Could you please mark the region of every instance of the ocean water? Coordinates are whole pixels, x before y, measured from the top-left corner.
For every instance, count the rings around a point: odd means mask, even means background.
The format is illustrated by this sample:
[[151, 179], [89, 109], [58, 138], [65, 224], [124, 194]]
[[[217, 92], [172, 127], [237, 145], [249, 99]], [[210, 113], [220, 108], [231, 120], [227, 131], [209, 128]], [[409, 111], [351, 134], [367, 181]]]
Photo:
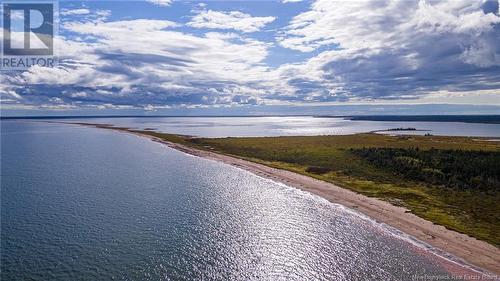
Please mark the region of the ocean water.
[[187, 155], [141, 137], [119, 132], [73, 125], [12, 121], [1, 121], [1, 280], [285, 280], [414, 280], [415, 276], [449, 276], [449, 266], [441, 259], [404, 239], [400, 239], [381, 225], [351, 210], [310, 194], [257, 176], [237, 168], [220, 163]]
[[422, 135], [429, 133], [436, 135], [489, 137], [500, 138], [500, 124], [490, 124], [447, 122], [404, 122], [382, 121], [354, 121], [341, 118], [327, 118], [307, 116], [297, 116], [285, 117], [280, 117], [150, 117], [68, 119], [67, 122], [82, 122], [108, 124], [139, 129], [147, 128], [162, 132], [206, 137], [271, 136], [316, 135], [342, 135], [369, 132], [379, 130], [385, 130], [393, 128], [406, 128], [411, 127], [423, 131], [386, 132], [392, 134], [417, 134]]

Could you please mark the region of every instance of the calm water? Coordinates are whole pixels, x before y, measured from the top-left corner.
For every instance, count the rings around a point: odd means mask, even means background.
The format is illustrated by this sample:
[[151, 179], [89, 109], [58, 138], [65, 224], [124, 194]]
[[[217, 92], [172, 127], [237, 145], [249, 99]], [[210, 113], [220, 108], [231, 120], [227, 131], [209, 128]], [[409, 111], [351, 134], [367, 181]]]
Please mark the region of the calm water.
[[180, 280], [195, 279], [216, 280], [226, 279], [239, 280], [257, 279], [274, 280], [410, 280], [415, 274], [446, 275], [442, 260], [408, 242], [393, 235], [385, 228], [345, 208], [304, 192], [259, 177], [231, 166], [183, 154], [146, 139], [118, 132], [70, 125], [4, 121], [1, 125], [1, 280]]
[[[338, 118], [318, 118], [310, 116], [302, 116], [300, 117], [164, 117], [146, 118], [142, 117], [128, 118], [103, 118], [81, 119], [68, 119], [69, 122], [82, 122], [108, 124], [140, 129], [150, 128], [163, 132], [208, 137], [247, 136], [275, 136], [298, 135], [340, 135], [362, 133], [393, 128], [406, 128], [410, 127], [425, 131], [414, 131], [400, 132], [406, 134], [423, 134], [430, 133], [435, 135], [468, 136], [500, 137], [500, 124], [481, 124], [450, 122], [410, 122], [354, 121]], [[393, 134], [398, 132], [389, 132]]]

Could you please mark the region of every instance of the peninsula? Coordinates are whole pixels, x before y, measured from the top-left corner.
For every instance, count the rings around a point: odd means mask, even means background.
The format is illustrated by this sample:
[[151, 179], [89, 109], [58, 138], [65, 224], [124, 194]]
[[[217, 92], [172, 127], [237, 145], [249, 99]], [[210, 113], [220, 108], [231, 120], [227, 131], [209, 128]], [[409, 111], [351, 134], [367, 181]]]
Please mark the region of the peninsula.
[[137, 130], [100, 124], [70, 123], [132, 133], [159, 142], [186, 153], [230, 164], [267, 178], [316, 194], [330, 201], [356, 210], [380, 222], [387, 224], [443, 251], [444, 256], [448, 253], [473, 265], [496, 274], [500, 274], [500, 241], [498, 236], [500, 232], [499, 181], [500, 144], [485, 138], [430, 136], [393, 136], [370, 133], [353, 135], [329, 136], [197, 138], [190, 136], [161, 133], [150, 130]]

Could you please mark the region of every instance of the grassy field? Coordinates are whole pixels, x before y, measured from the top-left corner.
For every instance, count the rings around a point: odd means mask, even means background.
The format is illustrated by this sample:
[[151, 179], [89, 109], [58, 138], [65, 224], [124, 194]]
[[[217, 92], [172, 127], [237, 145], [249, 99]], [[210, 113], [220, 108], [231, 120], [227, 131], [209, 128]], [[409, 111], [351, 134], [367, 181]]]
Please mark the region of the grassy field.
[[[496, 142], [479, 139], [455, 137], [422, 136], [400, 137], [375, 134], [362, 134], [343, 136], [264, 137], [252, 138], [192, 138], [146, 131], [141, 132], [167, 140], [235, 156], [279, 168], [293, 171], [336, 184], [343, 187], [365, 195], [382, 199], [395, 205], [404, 206], [416, 215], [456, 231], [461, 232], [496, 245], [500, 247], [500, 189], [498, 182], [500, 167], [491, 162], [484, 164], [489, 166], [489, 178], [485, 178], [488, 188], [459, 188], [444, 184], [436, 185], [423, 180], [408, 179], [408, 175], [399, 173], [393, 167], [377, 164], [364, 158], [357, 152], [372, 148], [398, 149], [402, 152], [406, 149], [433, 150], [444, 154], [448, 153], [478, 151], [477, 156], [473, 153], [468, 157], [482, 157], [486, 155], [494, 161], [500, 157], [500, 145]], [[477, 164], [480, 159], [475, 159]]]

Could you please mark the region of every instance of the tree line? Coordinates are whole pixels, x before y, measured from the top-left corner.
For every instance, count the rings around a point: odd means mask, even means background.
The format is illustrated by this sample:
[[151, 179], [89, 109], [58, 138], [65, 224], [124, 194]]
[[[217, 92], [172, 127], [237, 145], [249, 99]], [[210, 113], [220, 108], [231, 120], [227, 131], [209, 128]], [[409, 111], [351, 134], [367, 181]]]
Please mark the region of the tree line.
[[379, 168], [388, 169], [406, 178], [435, 185], [442, 185], [459, 189], [476, 189], [495, 192], [500, 191], [500, 152], [486, 151], [456, 150], [447, 150], [439, 149], [421, 150], [417, 148], [363, 148], [359, 149], [351, 149], [352, 153], [368, 161]]

